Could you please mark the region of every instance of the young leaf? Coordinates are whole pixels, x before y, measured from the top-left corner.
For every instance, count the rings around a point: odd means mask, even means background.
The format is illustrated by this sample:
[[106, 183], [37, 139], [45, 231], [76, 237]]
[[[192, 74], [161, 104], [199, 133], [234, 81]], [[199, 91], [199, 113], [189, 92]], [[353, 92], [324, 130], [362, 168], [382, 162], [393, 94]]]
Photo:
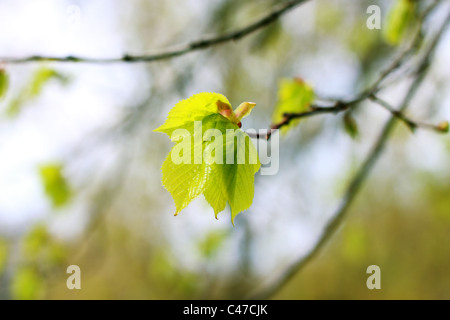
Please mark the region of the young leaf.
[[386, 42], [393, 46], [400, 44], [411, 22], [414, 17], [415, 9], [415, 0], [396, 0], [391, 9], [387, 17], [387, 19], [384, 29], [383, 36]]
[[28, 261], [35, 263], [41, 262], [46, 264], [47, 266], [60, 264], [66, 255], [66, 253], [61, 243], [60, 243], [54, 239], [45, 225], [41, 224], [38, 224], [33, 227], [23, 239], [22, 248], [23, 257]]
[[17, 116], [21, 111], [23, 107], [27, 102], [36, 98], [42, 91], [45, 86], [50, 80], [54, 79], [63, 84], [65, 84], [69, 81], [68, 77], [52, 69], [41, 67], [34, 73], [29, 82], [10, 103], [6, 111], [7, 115], [11, 117]]
[[344, 114], [343, 121], [345, 131], [354, 139], [358, 136], [358, 126], [355, 119], [354, 118], [351, 113], [352, 112], [347, 112]]
[[40, 167], [39, 171], [42, 182], [45, 192], [47, 196], [51, 201], [54, 208], [58, 208], [63, 206], [68, 203], [72, 195], [69, 185], [66, 179], [63, 174], [62, 170], [62, 166], [59, 164], [49, 164]]
[[8, 89], [9, 83], [9, 79], [8, 75], [4, 69], [0, 69], [0, 99], [1, 99], [5, 96]]
[[50, 241], [51, 237], [50, 233], [48, 231], [46, 226], [39, 224], [32, 228], [24, 238], [23, 241], [23, 252], [26, 257], [31, 260], [34, 259], [41, 254]]
[[198, 247], [203, 257], [208, 258], [210, 258], [214, 256], [214, 255], [223, 244], [227, 238], [229, 234], [227, 231], [213, 231], [211, 232], [210, 232], [199, 242]]
[[16, 271], [11, 281], [11, 294], [13, 299], [22, 300], [29, 300], [42, 299], [45, 293], [46, 289], [46, 285], [41, 275], [34, 268], [30, 267], [22, 267]]
[[[174, 200], [176, 208], [175, 216], [195, 198], [202, 194], [214, 210], [216, 218], [220, 212], [224, 210], [227, 202], [230, 206], [232, 222], [239, 213], [249, 208], [253, 200], [254, 190], [254, 174], [260, 169], [260, 162], [255, 148], [246, 133], [239, 128], [240, 122], [227, 99], [223, 95], [215, 93], [200, 93], [178, 103], [172, 108], [165, 123], [153, 131], [166, 133], [176, 143], [162, 165], [162, 182], [164, 186], [171, 194]], [[247, 115], [254, 104], [248, 102], [238, 110], [239, 117]]]
[[63, 75], [52, 69], [47, 68], [43, 67], [45, 68], [38, 69], [36, 73], [35, 73], [29, 86], [29, 94], [31, 98], [38, 96], [47, 82], [52, 79], [58, 79], [63, 84], [67, 83], [68, 79], [67, 77]]
[[251, 102], [244, 102], [236, 108], [235, 113], [236, 116], [239, 121], [250, 114], [252, 109], [254, 108], [256, 104]]
[[[273, 114], [272, 119], [272, 123], [278, 123], [284, 119], [284, 113], [300, 113], [308, 110], [310, 105], [315, 97], [312, 87], [298, 77], [293, 79], [282, 79], [279, 84], [278, 97], [278, 101]], [[281, 129], [283, 133], [285, 133], [299, 123], [299, 120], [293, 120], [289, 125], [285, 126]]]

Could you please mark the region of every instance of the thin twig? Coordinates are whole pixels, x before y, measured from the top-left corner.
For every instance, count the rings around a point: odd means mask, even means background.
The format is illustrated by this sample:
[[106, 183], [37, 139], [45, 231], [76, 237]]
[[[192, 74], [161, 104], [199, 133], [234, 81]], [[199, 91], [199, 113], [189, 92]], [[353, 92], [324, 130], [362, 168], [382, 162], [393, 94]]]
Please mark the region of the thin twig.
[[60, 62], [95, 63], [99, 64], [118, 63], [123, 63], [150, 62], [162, 60], [166, 60], [186, 54], [194, 51], [203, 50], [216, 45], [222, 44], [227, 42], [240, 40], [246, 36], [271, 24], [285, 14], [299, 5], [309, 0], [290, 0], [283, 3], [263, 17], [251, 24], [240, 29], [217, 36], [197, 40], [187, 44], [178, 46], [174, 48], [155, 54], [141, 55], [134, 55], [124, 54], [123, 56], [114, 58], [94, 58], [75, 56], [56, 57], [36, 55], [22, 58], [16, 58], [0, 57], [0, 62], [12, 64], [16, 64], [32, 62]]
[[414, 31], [410, 44], [405, 47], [392, 62], [389, 63], [380, 73], [377, 79], [367, 88], [358, 94], [352, 100], [345, 101], [338, 99], [326, 99], [329, 101], [334, 101], [333, 105], [329, 107], [316, 107], [312, 106], [310, 111], [298, 113], [293, 113], [285, 114], [283, 118], [280, 122], [271, 125], [270, 129], [264, 137], [261, 136], [257, 133], [246, 133], [252, 138], [263, 138], [267, 140], [269, 139], [274, 131], [288, 125], [292, 120], [300, 118], [315, 116], [320, 114], [337, 113], [348, 110], [350, 108], [355, 106], [378, 93], [382, 89], [381, 85], [385, 79], [389, 77], [394, 71], [401, 67], [407, 58], [419, 48], [423, 38], [422, 35], [422, 26], [424, 21], [431, 11], [442, 1], [436, 0], [423, 11], [419, 17], [417, 23], [417, 27]]
[[395, 109], [394, 107], [384, 100], [374, 95], [373, 95], [368, 98], [375, 103], [383, 107], [387, 110], [394, 116], [406, 124], [410, 130], [414, 132], [416, 128], [422, 128], [431, 130], [439, 132], [445, 132], [443, 129], [441, 124], [436, 125], [412, 120], [403, 113]]
[[352, 100], [345, 101], [343, 100], [336, 100], [333, 105], [329, 106], [324, 106], [310, 105], [310, 110], [298, 113], [283, 113], [283, 119], [279, 122], [271, 125], [271, 126], [267, 133], [264, 137], [260, 136], [259, 133], [246, 132], [249, 137], [258, 139], [263, 138], [269, 140], [274, 131], [286, 126], [292, 121], [296, 119], [311, 117], [322, 114], [334, 114], [342, 112], [348, 110], [362, 101], [368, 98], [368, 94], [364, 92]]
[[[342, 200], [333, 217], [326, 226], [321, 236], [311, 251], [306, 256], [302, 257], [293, 263], [283, 274], [277, 281], [267, 288], [250, 296], [251, 299], [266, 299], [270, 297], [285, 285], [300, 270], [318, 254], [323, 247], [334, 234], [347, 214], [351, 204], [374, 165], [380, 156], [389, 137], [397, 121], [397, 117], [392, 115], [381, 132], [371, 151], [348, 187]], [[450, 11], [444, 22], [432, 40], [423, 57], [415, 74], [415, 78], [408, 90], [406, 95], [403, 100], [399, 111], [404, 112], [408, 107], [412, 99], [423, 81], [431, 63], [431, 58], [440, 39], [443, 33], [450, 21]]]

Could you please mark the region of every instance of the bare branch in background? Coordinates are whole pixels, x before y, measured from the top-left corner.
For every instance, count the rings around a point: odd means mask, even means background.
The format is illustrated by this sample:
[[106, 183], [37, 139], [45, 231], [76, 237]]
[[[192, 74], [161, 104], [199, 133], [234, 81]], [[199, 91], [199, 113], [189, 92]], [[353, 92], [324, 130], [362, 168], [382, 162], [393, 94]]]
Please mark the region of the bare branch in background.
[[155, 61], [166, 60], [192, 52], [209, 48], [221, 44], [232, 41], [237, 41], [254, 32], [270, 25], [283, 15], [290, 11], [299, 5], [309, 0], [291, 0], [283, 3], [270, 12], [265, 16], [253, 23], [243, 28], [217, 36], [197, 40], [160, 53], [144, 55], [134, 55], [124, 54], [123, 56], [115, 58], [94, 58], [75, 56], [56, 57], [46, 56], [41, 56], [37, 55], [23, 58], [16, 58], [0, 57], [0, 63], [11, 64], [17, 64], [33, 62], [60, 62], [95, 63], [99, 64], [120, 63], [153, 62]]
[[[354, 107], [360, 103], [368, 99], [373, 100], [376, 94], [382, 90], [382, 83], [386, 79], [403, 65], [420, 46], [423, 39], [422, 34], [422, 26], [424, 21], [429, 14], [441, 1], [435, 1], [427, 7], [418, 19], [417, 27], [414, 31], [414, 34], [409, 45], [394, 58], [392, 62], [383, 69], [376, 80], [366, 89], [357, 95], [353, 99], [346, 101], [335, 99], [327, 99], [333, 105], [326, 107], [311, 105], [311, 110], [299, 113], [290, 113], [284, 114], [283, 120], [277, 123], [272, 124], [267, 134], [263, 137], [256, 133], [247, 133], [250, 137], [259, 139], [262, 138], [269, 140], [273, 131], [281, 128], [289, 124], [292, 120], [302, 118], [310, 117], [322, 114], [334, 114], [342, 112]], [[402, 115], [395, 112], [390, 113], [396, 113], [396, 116], [403, 119], [407, 124], [417, 126], [431, 128], [436, 130], [436, 126], [425, 124], [414, 123]], [[442, 132], [444, 130], [437, 129], [437, 131]]]
[[405, 123], [414, 133], [415, 128], [420, 128], [432, 130], [439, 132], [446, 132], [443, 122], [437, 125], [422, 122], [414, 121], [409, 118], [403, 113], [397, 110], [384, 100], [374, 95], [369, 98], [370, 100], [385, 108], [387, 110], [394, 116]]

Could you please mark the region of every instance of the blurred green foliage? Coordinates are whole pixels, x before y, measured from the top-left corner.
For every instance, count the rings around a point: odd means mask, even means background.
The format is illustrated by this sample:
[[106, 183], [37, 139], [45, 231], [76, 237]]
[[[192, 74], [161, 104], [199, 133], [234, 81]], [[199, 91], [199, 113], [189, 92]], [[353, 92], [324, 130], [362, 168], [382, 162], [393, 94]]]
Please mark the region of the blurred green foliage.
[[45, 193], [50, 200], [54, 208], [59, 208], [67, 204], [70, 200], [72, 196], [72, 192], [68, 182], [64, 175], [63, 170], [63, 165], [58, 163], [51, 163], [51, 164], [40, 165], [39, 172], [40, 176], [45, 192]]
[[48, 84], [50, 80], [56, 80], [60, 83], [64, 85], [68, 84], [69, 80], [69, 77], [53, 69], [45, 67], [39, 67], [34, 73], [31, 77], [29, 81], [10, 102], [6, 110], [7, 115], [12, 118], [17, 116], [21, 112], [23, 107], [34, 99], [41, 94], [42, 91], [46, 84]]
[[384, 39], [391, 45], [397, 45], [401, 43], [405, 37], [406, 33], [408, 29], [412, 24], [412, 22], [415, 17], [415, 9], [417, 4], [415, 0], [396, 0], [392, 6], [387, 18], [383, 32]]
[[13, 277], [11, 287], [11, 294], [13, 299], [24, 300], [32, 300], [41, 299], [44, 297], [46, 290], [45, 280], [38, 274], [34, 267], [24, 267], [17, 270], [16, 271]]
[[[273, 298], [278, 299], [443, 299], [450, 299], [450, 275], [448, 266], [450, 265], [450, 247], [446, 245], [450, 239], [450, 184], [425, 173], [419, 174], [423, 187], [410, 196], [410, 203], [406, 205], [396, 201], [397, 193], [394, 197], [392, 187], [379, 188], [394, 183], [391, 179], [378, 179], [361, 195], [343, 227], [332, 239], [320, 255], [300, 272]], [[366, 281], [369, 276], [365, 269], [373, 263], [381, 268], [381, 290], [369, 290], [366, 286]]]
[[213, 258], [215, 253], [218, 251], [228, 237], [229, 236], [229, 232], [225, 231], [214, 231], [207, 234], [206, 235], [203, 240], [199, 242], [198, 247], [201, 254], [203, 256], [208, 259]]
[[52, 236], [45, 225], [37, 224], [39, 225], [34, 226], [24, 238], [23, 240], [22, 249], [24, 257], [28, 260], [38, 262], [42, 262], [49, 265], [55, 265], [59, 264], [63, 262], [66, 254], [63, 245], [57, 242]]
[[7, 73], [4, 69], [0, 69], [0, 99], [3, 99], [7, 92], [9, 84], [9, 77]]
[[[273, 299], [450, 299], [450, 276], [448, 269], [450, 262], [450, 248], [444, 244], [450, 242], [450, 184], [442, 182], [425, 173], [422, 177], [423, 188], [416, 191], [421, 195], [408, 205], [397, 201], [390, 188], [379, 189], [379, 185], [390, 185], [393, 181], [376, 179], [361, 195], [340, 231], [333, 237], [324, 250], [276, 295]], [[143, 298], [158, 299], [235, 298], [240, 286], [229, 279], [228, 285], [221, 284], [216, 275], [212, 277], [204, 270], [192, 270], [182, 265], [178, 265], [165, 246], [153, 247], [141, 242], [130, 230], [122, 235], [129, 240], [125, 242], [119, 238], [110, 240], [108, 246], [110, 250], [106, 252], [105, 247], [95, 247], [78, 262], [83, 266], [83, 290], [73, 293], [64, 287], [66, 275], [52, 277], [53, 285], [48, 287], [47, 298], [55, 299], [66, 298], [113, 298], [126, 299]], [[223, 250], [223, 245], [228, 236], [227, 232], [211, 232], [198, 242], [199, 253], [207, 259], [213, 259], [217, 250]], [[366, 288], [367, 267], [373, 264], [381, 267], [381, 290], [370, 290]], [[108, 232], [118, 233], [117, 226], [109, 225]], [[236, 274], [236, 283], [245, 281]], [[32, 284], [37, 282], [35, 273]], [[127, 275], [118, 278], [118, 274]]]
[[14, 271], [11, 281], [11, 286], [10, 290], [12, 298], [22, 300], [42, 299], [47, 295], [47, 290], [52, 283], [53, 276], [61, 276], [68, 253], [66, 246], [52, 236], [44, 224], [37, 224], [31, 228], [21, 241], [20, 255], [19, 259], [18, 266]]
[[[307, 111], [315, 98], [313, 88], [302, 79], [298, 78], [292, 79], [282, 79], [279, 81], [278, 96], [278, 101], [273, 112], [272, 121], [275, 124], [281, 122], [284, 118], [284, 113], [299, 113]], [[289, 125], [285, 126], [281, 129], [281, 133], [285, 133], [299, 123], [299, 119], [290, 122]]]

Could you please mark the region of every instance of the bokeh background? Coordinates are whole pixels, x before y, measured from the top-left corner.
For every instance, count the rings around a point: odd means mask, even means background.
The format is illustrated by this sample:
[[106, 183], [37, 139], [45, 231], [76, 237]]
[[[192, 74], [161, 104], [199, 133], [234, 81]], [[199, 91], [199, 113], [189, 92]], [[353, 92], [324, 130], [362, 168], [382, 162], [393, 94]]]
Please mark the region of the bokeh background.
[[[270, 26], [239, 40], [165, 61], [132, 64], [32, 63], [1, 65], [9, 75], [9, 88], [0, 106], [0, 299], [238, 299], [256, 288], [277, 279], [292, 262], [307, 254], [317, 241], [350, 182], [390, 114], [374, 103], [364, 102], [355, 111], [359, 132], [355, 140], [344, 131], [342, 114], [317, 116], [304, 121], [294, 130], [280, 139], [280, 167], [277, 175], [256, 177], [254, 202], [250, 209], [237, 217], [233, 228], [228, 208], [216, 218], [204, 199], [198, 198], [174, 218], [174, 202], [161, 183], [160, 166], [173, 144], [166, 136], [151, 131], [163, 123], [174, 103], [199, 92], [218, 92], [226, 95], [234, 107], [243, 101], [257, 102], [251, 116], [244, 120], [242, 128], [268, 128], [277, 98], [277, 87], [281, 78], [301, 77], [315, 88], [317, 96], [347, 99], [365, 88], [400, 49], [383, 41], [382, 30], [369, 30], [366, 26], [368, 5], [380, 5], [384, 22], [392, 1], [311, 0], [295, 9]], [[272, 299], [450, 299], [450, 136], [424, 130], [411, 131], [401, 122], [388, 142], [383, 155], [363, 187], [341, 227], [318, 256], [297, 273]], [[240, 28], [263, 16], [283, 0], [202, 0], [174, 1], [135, 0], [127, 1], [94, 0], [88, 1], [0, 0], [0, 57], [22, 57], [36, 55], [64, 56], [71, 55], [104, 58], [156, 52], [206, 36]], [[411, 118], [432, 123], [450, 119], [449, 73], [450, 33], [446, 32], [437, 48], [429, 74], [407, 112]], [[407, 81], [396, 81], [382, 92], [382, 97], [396, 106], [404, 95]], [[73, 263], [81, 267], [82, 290], [68, 290], [66, 268]], [[366, 268], [373, 263], [381, 268], [381, 290], [366, 289]], [[440, 21], [448, 8], [444, 0], [441, 9], [432, 13], [431, 21]], [[438, 23], [427, 24], [431, 31]]]

